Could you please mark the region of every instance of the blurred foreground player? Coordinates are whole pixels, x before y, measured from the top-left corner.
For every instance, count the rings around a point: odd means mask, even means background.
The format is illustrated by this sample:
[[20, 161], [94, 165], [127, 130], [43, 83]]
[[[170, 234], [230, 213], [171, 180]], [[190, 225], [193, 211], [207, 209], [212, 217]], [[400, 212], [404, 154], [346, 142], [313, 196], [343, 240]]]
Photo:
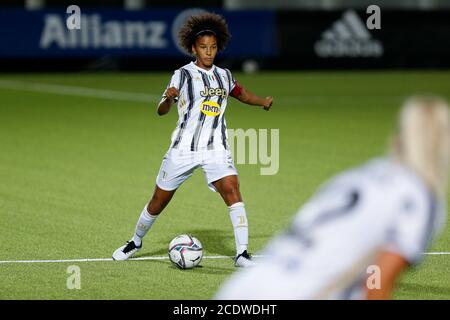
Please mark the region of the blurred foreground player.
[[[448, 104], [438, 97], [413, 97], [406, 101], [400, 113], [398, 131], [393, 140], [391, 154], [385, 158], [373, 160], [363, 166], [339, 175], [323, 186], [315, 196], [298, 211], [289, 230], [271, 241], [263, 253], [265, 257], [253, 268], [234, 274], [217, 293], [216, 299], [390, 299], [395, 281], [408, 266], [420, 262], [433, 237], [439, 232], [445, 221], [444, 201], [446, 194], [449, 166], [450, 142], [450, 122]], [[371, 270], [379, 270], [379, 283], [367, 281], [375, 274]]]

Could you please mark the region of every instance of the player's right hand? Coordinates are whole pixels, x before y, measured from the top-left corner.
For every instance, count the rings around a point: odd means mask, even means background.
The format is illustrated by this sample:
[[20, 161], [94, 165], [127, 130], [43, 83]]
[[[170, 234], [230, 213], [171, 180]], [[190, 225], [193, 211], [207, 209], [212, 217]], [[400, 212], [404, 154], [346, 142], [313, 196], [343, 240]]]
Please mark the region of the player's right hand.
[[172, 100], [177, 97], [178, 97], [179, 93], [178, 89], [174, 87], [171, 87], [167, 89], [165, 94], [167, 98], [171, 99]]
[[269, 111], [273, 103], [273, 97], [271, 96], [265, 98], [265, 102], [263, 106], [264, 110]]

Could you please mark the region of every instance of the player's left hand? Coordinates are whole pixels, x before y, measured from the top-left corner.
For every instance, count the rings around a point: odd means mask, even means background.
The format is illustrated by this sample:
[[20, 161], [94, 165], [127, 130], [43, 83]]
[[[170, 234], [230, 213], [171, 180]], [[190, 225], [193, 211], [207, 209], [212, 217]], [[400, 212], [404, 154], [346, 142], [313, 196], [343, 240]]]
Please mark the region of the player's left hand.
[[264, 110], [269, 111], [272, 105], [273, 101], [273, 97], [270, 96], [265, 98], [265, 101], [263, 105]]

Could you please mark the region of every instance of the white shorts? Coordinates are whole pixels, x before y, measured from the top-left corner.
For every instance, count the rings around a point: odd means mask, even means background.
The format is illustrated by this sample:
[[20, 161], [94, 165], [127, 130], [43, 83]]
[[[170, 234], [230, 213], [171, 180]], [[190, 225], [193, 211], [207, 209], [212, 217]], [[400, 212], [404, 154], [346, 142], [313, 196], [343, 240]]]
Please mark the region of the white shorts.
[[234, 164], [230, 151], [226, 150], [212, 150], [192, 151], [180, 150], [171, 148], [164, 156], [156, 181], [157, 186], [163, 190], [170, 191], [177, 189], [183, 182], [189, 178], [198, 167], [202, 168], [209, 188], [215, 192], [217, 191], [212, 183], [226, 176], [237, 175], [237, 171]]

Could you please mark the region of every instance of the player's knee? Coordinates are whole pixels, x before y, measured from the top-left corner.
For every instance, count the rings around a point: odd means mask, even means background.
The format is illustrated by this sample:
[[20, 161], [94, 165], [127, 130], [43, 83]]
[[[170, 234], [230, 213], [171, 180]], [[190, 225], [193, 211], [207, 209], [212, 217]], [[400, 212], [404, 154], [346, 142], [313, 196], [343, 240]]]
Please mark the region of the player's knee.
[[237, 200], [240, 198], [240, 194], [239, 189], [237, 185], [233, 184], [234, 185], [229, 185], [224, 187], [223, 190], [223, 194], [224, 198], [231, 201], [236, 200]]
[[158, 215], [161, 213], [165, 206], [165, 204], [161, 202], [158, 198], [154, 197], [152, 199], [147, 206], [147, 212], [152, 215]]

